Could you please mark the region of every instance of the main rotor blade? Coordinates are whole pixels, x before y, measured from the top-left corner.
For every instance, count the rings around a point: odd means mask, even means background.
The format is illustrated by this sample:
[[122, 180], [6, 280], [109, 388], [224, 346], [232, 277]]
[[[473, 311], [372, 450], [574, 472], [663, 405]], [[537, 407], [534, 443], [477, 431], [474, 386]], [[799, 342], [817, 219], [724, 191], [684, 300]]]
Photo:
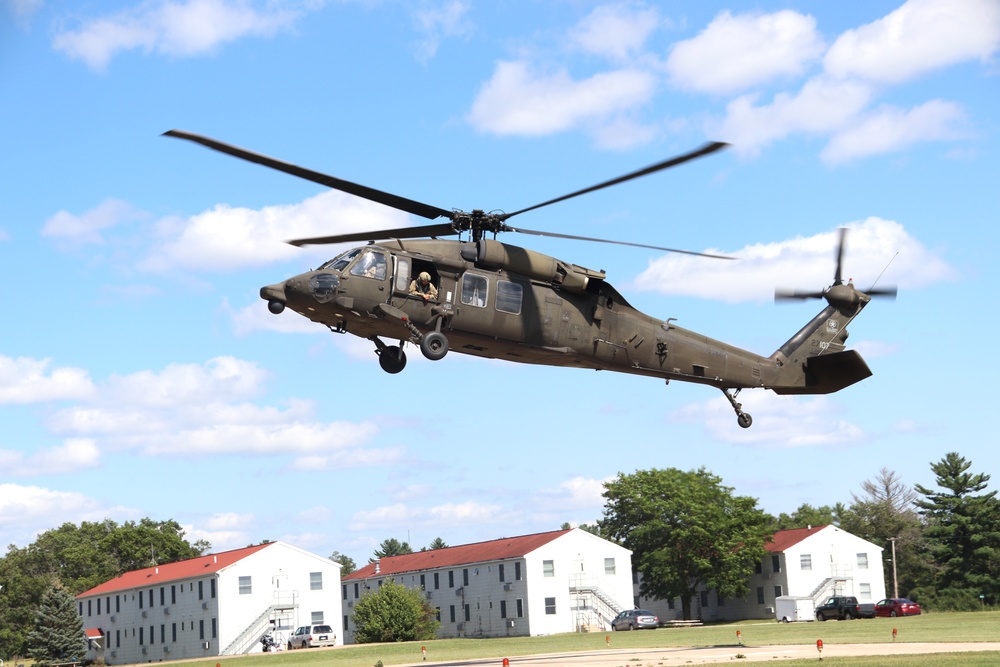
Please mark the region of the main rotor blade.
[[792, 300], [820, 299], [825, 296], [825, 292], [821, 291], [803, 291], [791, 289], [775, 288], [775, 301]]
[[868, 296], [875, 297], [886, 297], [894, 300], [897, 296], [897, 287], [886, 287], [884, 288], [874, 288], [865, 292]]
[[396, 239], [431, 237], [451, 235], [458, 233], [450, 223], [386, 230], [376, 230], [320, 237], [290, 240], [286, 242], [297, 247], [308, 245], [331, 244], [346, 242], [369, 241]]
[[170, 130], [163, 135], [195, 142], [220, 152], [283, 172], [378, 203], [429, 219], [441, 217], [451, 217], [452, 212], [447, 210], [405, 198], [308, 169], [203, 136], [180, 130]]
[[715, 152], [730, 145], [723, 142], [711, 142], [696, 150], [658, 163], [628, 174], [527, 208], [503, 215], [502, 218], [505, 220], [525, 212], [533, 210], [614, 185], [684, 163]]
[[549, 237], [588, 241], [637, 247], [704, 257], [731, 260], [738, 258], [733, 257], [676, 249], [636, 243], [565, 234], [532, 230], [518, 227], [518, 228], [507, 226], [505, 230], [543, 237]]
[[844, 227], [839, 228], [839, 240], [837, 249], [836, 266], [834, 282], [833, 285], [838, 285], [842, 284], [842, 265], [844, 253], [846, 238], [848, 230], [845, 226]]

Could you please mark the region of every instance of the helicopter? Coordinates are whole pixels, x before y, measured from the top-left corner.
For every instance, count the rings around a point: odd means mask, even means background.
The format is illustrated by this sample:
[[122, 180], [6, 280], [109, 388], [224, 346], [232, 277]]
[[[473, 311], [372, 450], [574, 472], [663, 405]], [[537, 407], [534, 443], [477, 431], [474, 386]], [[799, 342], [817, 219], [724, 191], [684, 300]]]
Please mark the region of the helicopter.
[[[874, 296], [895, 296], [895, 288], [861, 290], [841, 278], [846, 229], [840, 231], [833, 284], [819, 291], [776, 290], [775, 299], [824, 299], [828, 305], [771, 355], [763, 356], [708, 337], [636, 310], [606, 279], [606, 273], [569, 263], [542, 253], [496, 240], [501, 232], [616, 244], [728, 260], [732, 257], [636, 243], [526, 229], [507, 224], [511, 217], [702, 158], [728, 146], [718, 141], [607, 181], [511, 213], [440, 208], [318, 172], [197, 134], [175, 129], [165, 134], [437, 222], [427, 225], [290, 240], [293, 246], [363, 242], [311, 270], [259, 290], [271, 313], [278, 315], [288, 308], [336, 333], [356, 335], [373, 343], [381, 369], [393, 375], [402, 371], [407, 363], [405, 345], [412, 344], [430, 361], [442, 360], [450, 350], [467, 355], [531, 364], [605, 370], [711, 386], [721, 390], [733, 408], [740, 428], [749, 428], [754, 420], [736, 399], [743, 388], [766, 388], [778, 394], [829, 394], [872, 376], [871, 371], [858, 351], [846, 349], [847, 327]], [[423, 277], [434, 287], [426, 295], [414, 287]]]

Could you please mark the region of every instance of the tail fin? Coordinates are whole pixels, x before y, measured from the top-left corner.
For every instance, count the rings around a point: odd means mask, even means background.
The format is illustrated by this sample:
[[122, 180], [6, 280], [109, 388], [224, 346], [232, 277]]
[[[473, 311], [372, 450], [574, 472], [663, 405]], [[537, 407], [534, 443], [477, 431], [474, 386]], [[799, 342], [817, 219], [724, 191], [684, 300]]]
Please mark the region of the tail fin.
[[854, 350], [845, 350], [844, 342], [848, 336], [847, 325], [868, 302], [866, 297], [858, 304], [856, 309], [839, 309], [830, 304], [775, 352], [771, 357], [777, 367], [777, 372], [767, 386], [777, 394], [826, 394], [838, 391], [872, 375], [871, 371], [859, 353]]

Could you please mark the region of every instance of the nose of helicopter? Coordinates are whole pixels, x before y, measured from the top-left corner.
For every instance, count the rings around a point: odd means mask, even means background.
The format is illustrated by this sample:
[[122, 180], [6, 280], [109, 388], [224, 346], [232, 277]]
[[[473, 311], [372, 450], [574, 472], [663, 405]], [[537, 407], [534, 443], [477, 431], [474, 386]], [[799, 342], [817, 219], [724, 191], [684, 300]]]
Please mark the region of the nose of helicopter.
[[280, 314], [284, 310], [287, 299], [285, 291], [285, 282], [267, 286], [260, 288], [260, 294], [261, 298], [267, 301], [269, 310], [274, 314]]

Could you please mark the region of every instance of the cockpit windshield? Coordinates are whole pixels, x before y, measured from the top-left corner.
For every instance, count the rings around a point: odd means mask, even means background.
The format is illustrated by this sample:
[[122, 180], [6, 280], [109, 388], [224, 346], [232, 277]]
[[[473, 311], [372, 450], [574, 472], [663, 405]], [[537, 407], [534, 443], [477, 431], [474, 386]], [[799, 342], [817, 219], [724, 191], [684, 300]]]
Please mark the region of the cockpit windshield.
[[350, 262], [354, 258], [362, 251], [362, 248], [354, 248], [343, 253], [319, 267], [319, 270], [331, 270], [342, 271]]

